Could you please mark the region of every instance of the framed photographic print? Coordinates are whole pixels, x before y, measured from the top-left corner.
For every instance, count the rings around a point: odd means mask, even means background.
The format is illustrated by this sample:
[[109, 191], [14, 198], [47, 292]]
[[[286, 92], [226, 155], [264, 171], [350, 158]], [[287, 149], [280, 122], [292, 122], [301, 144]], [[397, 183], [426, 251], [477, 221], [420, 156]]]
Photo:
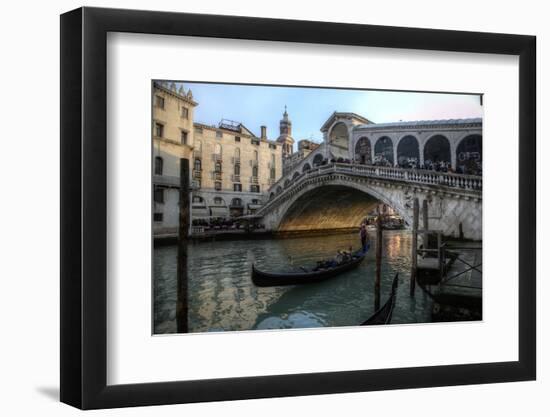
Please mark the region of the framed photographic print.
[[61, 183], [62, 187], [61, 356], [61, 401], [85, 409], [529, 380], [536, 376], [535, 327], [535, 38], [528, 36], [160, 12], [82, 8], [61, 16]]

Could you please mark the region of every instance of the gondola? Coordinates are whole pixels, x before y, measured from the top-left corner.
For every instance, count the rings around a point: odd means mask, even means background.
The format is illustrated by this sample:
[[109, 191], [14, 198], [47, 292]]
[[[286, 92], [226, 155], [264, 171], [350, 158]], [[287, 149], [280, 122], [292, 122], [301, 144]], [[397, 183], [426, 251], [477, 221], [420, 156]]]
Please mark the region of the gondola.
[[374, 313], [371, 317], [360, 325], [375, 325], [390, 324], [396, 299], [396, 294], [398, 282], [398, 274], [396, 274], [393, 281], [391, 293], [388, 299], [384, 305]]
[[319, 269], [315, 268], [308, 271], [302, 267], [303, 272], [268, 272], [257, 269], [253, 263], [252, 268], [252, 280], [255, 285], [260, 287], [293, 285], [308, 284], [320, 282], [356, 268], [364, 259], [369, 249], [370, 245], [367, 244], [366, 248], [353, 253], [350, 261], [328, 268]]

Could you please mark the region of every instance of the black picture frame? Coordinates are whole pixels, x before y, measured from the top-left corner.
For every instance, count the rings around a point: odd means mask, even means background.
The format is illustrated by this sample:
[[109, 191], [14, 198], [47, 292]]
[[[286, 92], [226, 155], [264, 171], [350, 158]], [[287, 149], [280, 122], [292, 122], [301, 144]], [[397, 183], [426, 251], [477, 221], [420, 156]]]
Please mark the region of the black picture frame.
[[[89, 409], [290, 396], [532, 380], [536, 378], [536, 138], [536, 38], [532, 36], [288, 20], [95, 8], [80, 8], [61, 15], [61, 347], [61, 401], [79, 408]], [[519, 59], [519, 219], [519, 361], [507, 362], [264, 376], [108, 386], [106, 382], [107, 368], [107, 284], [107, 179], [106, 100], [107, 94], [106, 49], [108, 32], [121, 32], [344, 45], [516, 55]]]

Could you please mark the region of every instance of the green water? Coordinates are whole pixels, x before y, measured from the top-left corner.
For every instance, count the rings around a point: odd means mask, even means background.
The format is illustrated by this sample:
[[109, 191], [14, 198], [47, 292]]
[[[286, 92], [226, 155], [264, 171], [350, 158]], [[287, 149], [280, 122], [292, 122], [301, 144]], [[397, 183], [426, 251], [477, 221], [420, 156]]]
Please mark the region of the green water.
[[[189, 245], [189, 332], [322, 327], [333, 326], [354, 326], [367, 319], [375, 310], [374, 284], [375, 266], [374, 234], [370, 234], [372, 246], [366, 258], [357, 269], [320, 283], [300, 286], [258, 288], [252, 282], [250, 276], [251, 266], [254, 261], [260, 269], [279, 271], [288, 270], [290, 261], [296, 266], [314, 264], [317, 260], [334, 256], [338, 249], [359, 248], [358, 234], [353, 234], [283, 239], [202, 242]], [[395, 272], [400, 274], [396, 306], [391, 323], [415, 323], [430, 322], [432, 302], [421, 289], [417, 288], [415, 297], [409, 297], [409, 285], [411, 254], [411, 236], [409, 231], [384, 231], [381, 287], [381, 305], [387, 299]], [[175, 310], [176, 300], [176, 245], [154, 248], [154, 334], [176, 332]]]

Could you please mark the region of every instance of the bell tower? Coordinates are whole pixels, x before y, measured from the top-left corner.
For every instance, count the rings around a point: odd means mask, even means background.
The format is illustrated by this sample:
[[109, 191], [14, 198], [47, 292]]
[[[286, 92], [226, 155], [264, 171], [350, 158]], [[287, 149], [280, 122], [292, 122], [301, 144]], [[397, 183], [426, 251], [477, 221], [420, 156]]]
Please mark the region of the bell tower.
[[282, 149], [283, 157], [286, 157], [293, 153], [293, 148], [294, 140], [291, 135], [292, 133], [292, 123], [288, 116], [287, 107], [285, 104], [285, 109], [283, 117], [280, 121], [280, 135], [277, 140], [277, 142], [282, 143], [283, 147]]

